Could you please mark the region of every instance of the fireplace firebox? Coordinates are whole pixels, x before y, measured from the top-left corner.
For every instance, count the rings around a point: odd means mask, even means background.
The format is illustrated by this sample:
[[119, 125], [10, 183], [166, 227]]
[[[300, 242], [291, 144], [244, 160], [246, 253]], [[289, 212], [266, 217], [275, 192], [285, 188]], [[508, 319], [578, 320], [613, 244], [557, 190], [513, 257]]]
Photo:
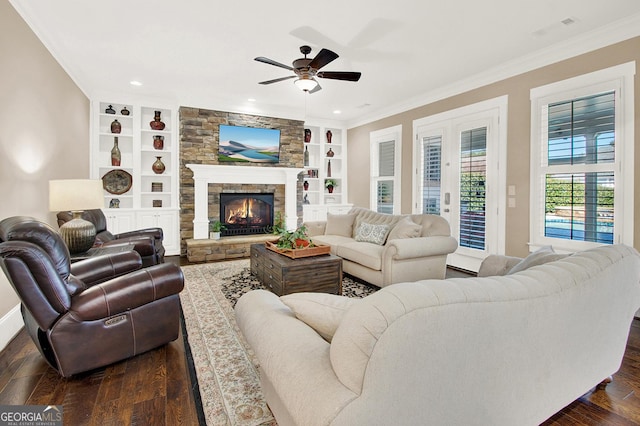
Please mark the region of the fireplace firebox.
[[272, 232], [274, 213], [274, 193], [220, 193], [220, 220], [224, 225], [225, 229], [221, 231], [221, 236], [249, 235], [269, 233]]

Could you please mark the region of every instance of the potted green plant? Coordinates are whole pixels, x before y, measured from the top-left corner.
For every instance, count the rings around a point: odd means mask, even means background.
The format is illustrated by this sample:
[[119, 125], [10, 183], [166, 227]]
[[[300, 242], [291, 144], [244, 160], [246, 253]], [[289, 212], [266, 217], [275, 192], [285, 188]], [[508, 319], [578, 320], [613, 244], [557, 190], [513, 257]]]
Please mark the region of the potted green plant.
[[283, 217], [282, 212], [279, 211], [275, 213], [275, 215], [274, 222], [272, 228], [272, 233], [276, 235], [280, 235], [282, 232], [286, 231], [285, 219]]
[[337, 181], [334, 179], [328, 178], [330, 179], [325, 179], [325, 186], [327, 189], [329, 193], [333, 193], [334, 186], [335, 187], [339, 186], [338, 185]]
[[220, 234], [222, 229], [223, 231], [227, 227], [218, 220], [210, 220], [209, 226], [210, 232], [209, 236], [211, 240], [212, 239], [216, 240], [220, 239]]
[[307, 233], [307, 229], [304, 224], [293, 231], [289, 231], [283, 228], [279, 233], [280, 238], [276, 241], [276, 246], [281, 249], [290, 249], [303, 248], [313, 246], [313, 244], [310, 238]]

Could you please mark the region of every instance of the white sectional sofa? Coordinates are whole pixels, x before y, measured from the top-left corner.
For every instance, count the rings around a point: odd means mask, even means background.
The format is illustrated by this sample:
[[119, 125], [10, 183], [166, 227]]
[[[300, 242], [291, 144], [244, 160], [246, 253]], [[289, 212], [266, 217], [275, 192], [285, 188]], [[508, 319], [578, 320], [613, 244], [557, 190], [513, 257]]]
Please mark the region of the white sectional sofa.
[[457, 249], [457, 240], [452, 237], [448, 222], [440, 216], [427, 214], [407, 215], [387, 215], [354, 206], [347, 214], [339, 215], [328, 214], [327, 221], [305, 223], [313, 242], [331, 246], [331, 253], [343, 259], [343, 271], [380, 287], [395, 283], [430, 278], [445, 278], [447, 255]]
[[238, 325], [258, 358], [264, 395], [280, 426], [370, 425], [537, 425], [619, 370], [634, 313], [640, 305], [640, 257], [634, 248], [618, 245], [589, 250], [505, 276], [428, 280], [390, 285], [365, 298], [357, 299], [318, 293], [300, 293], [279, 297], [269, 291], [255, 290], [242, 296], [235, 307]]

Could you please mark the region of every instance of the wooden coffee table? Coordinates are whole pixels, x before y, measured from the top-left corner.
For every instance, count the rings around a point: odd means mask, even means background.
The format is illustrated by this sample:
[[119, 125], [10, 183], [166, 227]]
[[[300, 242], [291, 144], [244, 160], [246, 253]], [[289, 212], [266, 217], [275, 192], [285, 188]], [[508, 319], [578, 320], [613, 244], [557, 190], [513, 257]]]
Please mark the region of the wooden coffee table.
[[342, 259], [336, 256], [328, 254], [296, 259], [290, 258], [267, 249], [264, 244], [253, 244], [250, 249], [250, 255], [251, 271], [267, 289], [280, 296], [287, 294], [299, 292], [320, 292], [338, 294], [342, 294]]

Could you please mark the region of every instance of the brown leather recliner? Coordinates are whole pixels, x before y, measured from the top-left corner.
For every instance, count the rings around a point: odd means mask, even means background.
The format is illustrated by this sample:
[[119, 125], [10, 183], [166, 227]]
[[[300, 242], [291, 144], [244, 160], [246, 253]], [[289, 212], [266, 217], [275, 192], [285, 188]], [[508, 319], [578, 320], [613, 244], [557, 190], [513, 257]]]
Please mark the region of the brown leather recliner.
[[[138, 252], [142, 258], [144, 267], [164, 262], [164, 258], [165, 250], [163, 244], [163, 232], [162, 228], [157, 227], [138, 230], [117, 234], [113, 234], [107, 230], [107, 220], [101, 209], [95, 209], [82, 212], [82, 218], [94, 224], [96, 228], [96, 239], [97, 245], [106, 246], [111, 246], [126, 243], [131, 243], [135, 244], [134, 250]], [[74, 215], [69, 211], [64, 211], [57, 214], [58, 227], [72, 219]]]
[[180, 305], [178, 293], [184, 288], [184, 278], [181, 270], [177, 265], [167, 263], [143, 268], [140, 255], [134, 251], [96, 257], [70, 264], [69, 252], [61, 236], [48, 225], [28, 217], [11, 217], [0, 222], [0, 265], [22, 302], [21, 309], [27, 331], [48, 363], [64, 377], [107, 365], [136, 355], [174, 340], [178, 337], [180, 318]]

